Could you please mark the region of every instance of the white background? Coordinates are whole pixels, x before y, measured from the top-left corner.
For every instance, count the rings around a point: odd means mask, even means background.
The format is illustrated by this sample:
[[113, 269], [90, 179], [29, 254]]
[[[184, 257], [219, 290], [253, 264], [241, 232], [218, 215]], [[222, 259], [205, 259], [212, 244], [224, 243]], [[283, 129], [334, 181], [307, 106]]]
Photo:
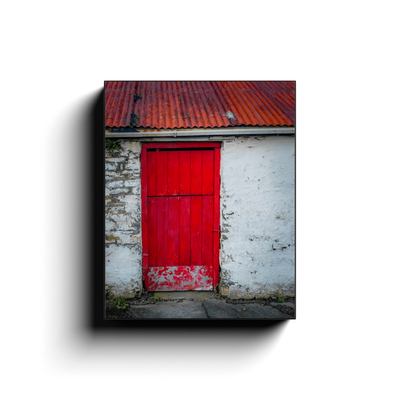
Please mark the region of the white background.
[[[399, 322], [399, 143], [399, 36], [397, 2], [336, 1], [226, 2], [204, 0], [194, 4], [182, 1], [84, 1], [74, 2], [34, 1], [4, 2], [1, 7], [1, 116], [2, 128], [1, 171], [2, 325], [1, 334], [2, 390], [5, 399], [115, 399], [140, 398], [195, 399], [213, 398], [246, 399], [391, 399], [398, 398]], [[189, 330], [90, 330], [84, 311], [87, 307], [85, 211], [87, 198], [87, 125], [89, 109], [105, 80], [148, 80], [245, 80], [292, 79], [297, 81], [297, 319], [268, 329]]]

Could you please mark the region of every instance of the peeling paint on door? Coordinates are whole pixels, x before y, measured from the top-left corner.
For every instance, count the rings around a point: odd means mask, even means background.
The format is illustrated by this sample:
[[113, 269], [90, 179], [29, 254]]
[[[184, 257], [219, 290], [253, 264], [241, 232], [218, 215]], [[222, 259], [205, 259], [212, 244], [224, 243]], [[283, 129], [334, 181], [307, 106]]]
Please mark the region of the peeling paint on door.
[[145, 277], [145, 286], [150, 291], [161, 291], [198, 290], [213, 290], [212, 266], [170, 266], [168, 267], [150, 267], [148, 272]]

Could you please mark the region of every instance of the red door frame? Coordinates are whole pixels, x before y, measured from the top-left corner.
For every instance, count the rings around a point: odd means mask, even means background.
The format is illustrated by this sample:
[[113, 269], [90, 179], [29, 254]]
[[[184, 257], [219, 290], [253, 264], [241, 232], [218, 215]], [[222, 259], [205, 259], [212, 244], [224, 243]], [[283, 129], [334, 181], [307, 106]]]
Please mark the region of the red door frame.
[[148, 182], [147, 171], [147, 149], [165, 149], [169, 148], [173, 149], [180, 148], [214, 148], [215, 152], [214, 175], [214, 200], [213, 231], [213, 257], [212, 261], [213, 275], [213, 283], [214, 289], [217, 285], [219, 280], [219, 264], [220, 212], [220, 153], [221, 143], [215, 142], [196, 142], [156, 143], [143, 143], [141, 151], [141, 192], [142, 214], [142, 257], [143, 277], [148, 271], [149, 266], [148, 251], [148, 212], [146, 199], [147, 199]]

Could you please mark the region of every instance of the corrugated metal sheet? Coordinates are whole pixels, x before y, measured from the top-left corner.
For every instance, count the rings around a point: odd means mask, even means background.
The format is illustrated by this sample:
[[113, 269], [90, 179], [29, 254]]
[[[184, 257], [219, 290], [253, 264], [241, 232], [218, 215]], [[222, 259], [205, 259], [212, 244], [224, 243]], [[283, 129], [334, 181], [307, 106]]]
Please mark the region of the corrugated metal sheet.
[[167, 81], [160, 82], [152, 81], [143, 82], [135, 81], [106, 81], [105, 86], [105, 119], [106, 127], [130, 127], [160, 129], [199, 128], [213, 128], [237, 126], [294, 126], [295, 114], [295, 82], [224, 81], [218, 82], [214, 81], [210, 82], [200, 81], [177, 82]]

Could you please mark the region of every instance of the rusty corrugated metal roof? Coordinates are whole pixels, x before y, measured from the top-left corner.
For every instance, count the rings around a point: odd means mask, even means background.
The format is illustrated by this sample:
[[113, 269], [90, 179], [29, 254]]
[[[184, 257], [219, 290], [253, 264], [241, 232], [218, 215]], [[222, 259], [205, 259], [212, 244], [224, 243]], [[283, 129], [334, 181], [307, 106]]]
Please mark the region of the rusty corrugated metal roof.
[[160, 129], [199, 128], [209, 128], [239, 126], [294, 126], [295, 116], [295, 81], [208, 81], [162, 81], [105, 81], [105, 121], [106, 127], [130, 127]]

